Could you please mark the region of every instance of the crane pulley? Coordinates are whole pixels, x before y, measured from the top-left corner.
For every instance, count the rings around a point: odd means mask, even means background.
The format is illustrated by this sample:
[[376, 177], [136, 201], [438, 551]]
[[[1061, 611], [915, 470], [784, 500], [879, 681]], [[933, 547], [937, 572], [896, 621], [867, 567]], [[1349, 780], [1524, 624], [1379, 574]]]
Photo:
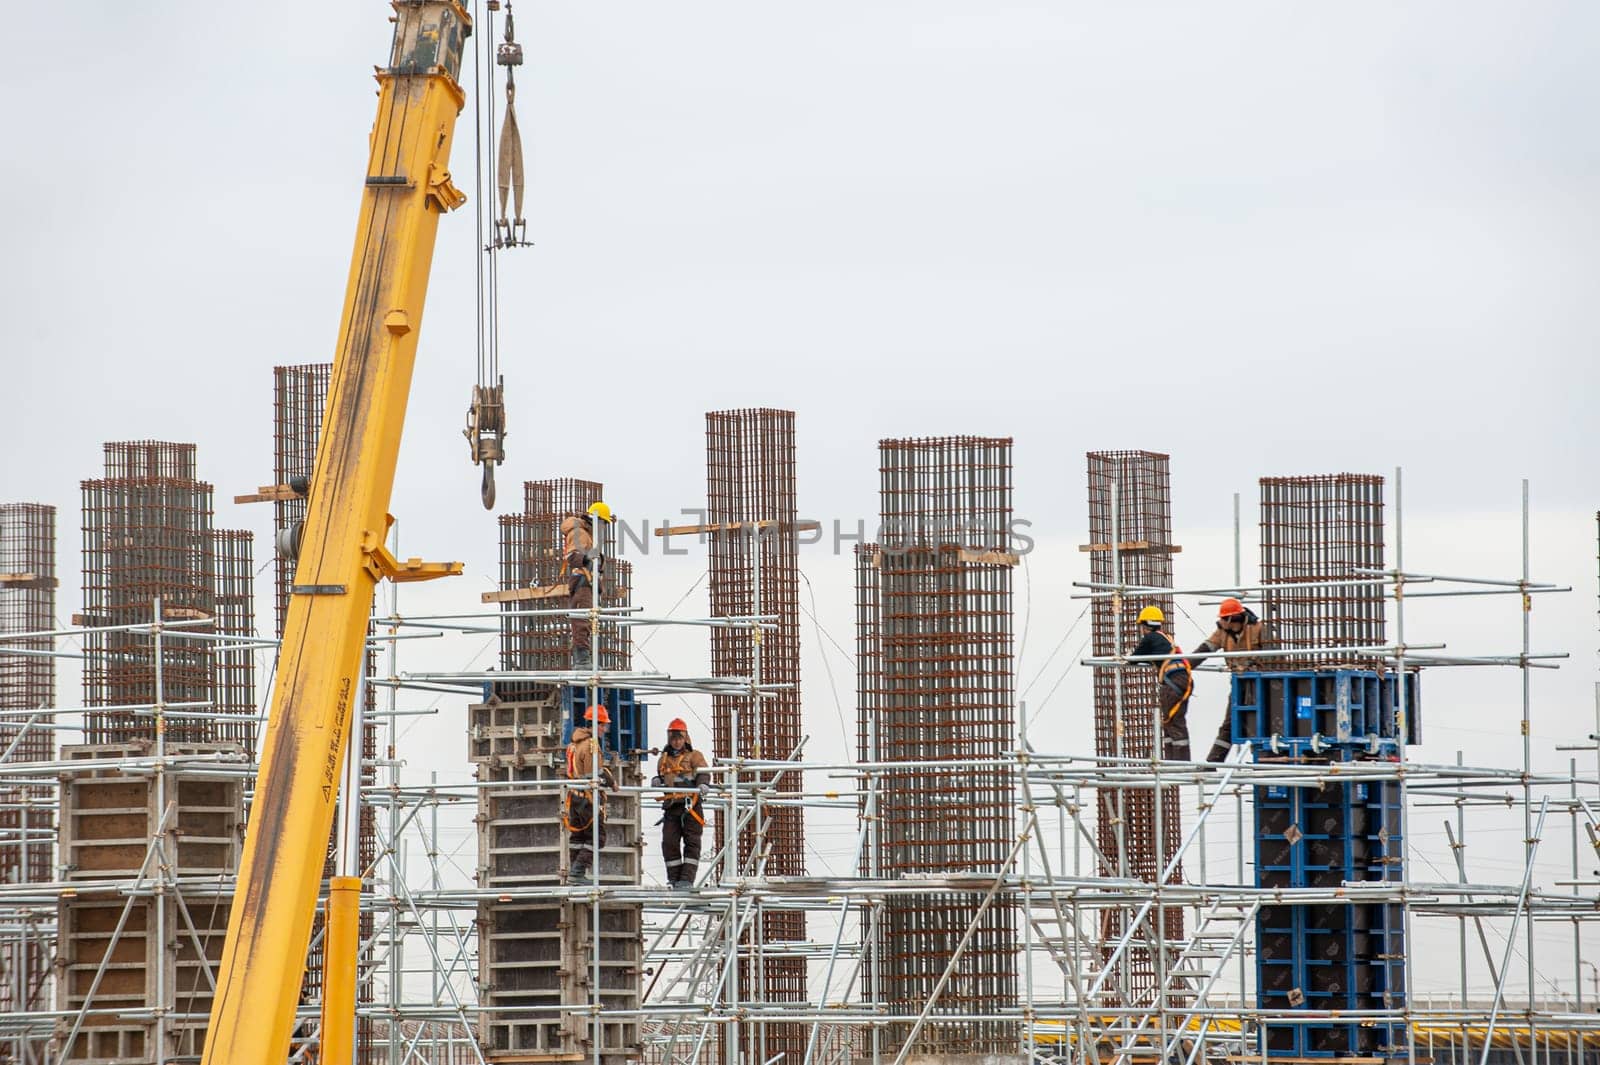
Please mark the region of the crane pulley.
[[[473, 388], [464, 434], [468, 440], [472, 462], [482, 467], [481, 499], [485, 509], [492, 510], [496, 499], [494, 469], [504, 458], [505, 417], [504, 382], [498, 366], [498, 252], [528, 244], [523, 213], [525, 170], [520, 130], [515, 109], [515, 69], [523, 64], [523, 47], [516, 39], [511, 3], [506, 0], [503, 38], [494, 50], [494, 67], [479, 78], [492, 82], [494, 68], [505, 70], [505, 110], [497, 139], [492, 132], [492, 110], [486, 124], [481, 114], [478, 121], [479, 151], [477, 161], [480, 193], [485, 172], [494, 174], [499, 213], [491, 222], [492, 232], [485, 232], [483, 210], [479, 210], [478, 318], [478, 379]], [[501, 0], [487, 0], [490, 20], [501, 8]]]

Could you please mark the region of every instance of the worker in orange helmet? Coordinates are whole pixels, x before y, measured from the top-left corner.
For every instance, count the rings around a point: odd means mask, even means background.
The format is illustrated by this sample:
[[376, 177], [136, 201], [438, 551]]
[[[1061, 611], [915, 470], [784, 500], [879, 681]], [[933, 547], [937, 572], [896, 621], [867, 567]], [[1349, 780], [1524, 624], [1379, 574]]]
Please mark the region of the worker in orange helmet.
[[668, 740], [658, 759], [657, 772], [651, 783], [653, 787], [669, 789], [662, 795], [663, 815], [662, 849], [669, 884], [674, 891], [686, 892], [694, 889], [704, 830], [703, 801], [709, 785], [706, 756], [692, 747], [686, 722], [678, 717], [668, 723]]
[[592, 727], [574, 727], [566, 752], [566, 777], [575, 783], [564, 790], [563, 823], [569, 834], [568, 848], [571, 879], [587, 879], [597, 849], [604, 849], [606, 845], [605, 790], [615, 789], [615, 778], [606, 764], [601, 743], [593, 728], [605, 729], [610, 723], [609, 713], [602, 704], [586, 709], [584, 716]]
[[[1149, 663], [1155, 668], [1157, 680], [1157, 699], [1161, 717], [1162, 757], [1168, 760], [1188, 760], [1191, 755], [1186, 713], [1193, 688], [1191, 663], [1186, 659], [1179, 657], [1152, 658]], [[1155, 605], [1148, 605], [1141, 610], [1137, 618], [1142, 638], [1132, 651], [1133, 657], [1181, 655], [1181, 649], [1163, 629], [1165, 619], [1163, 611]]]
[[[1238, 599], [1229, 597], [1220, 604], [1216, 631], [1195, 648], [1193, 662], [1202, 662], [1206, 654], [1212, 652], [1233, 653], [1272, 649], [1277, 645], [1268, 627]], [[1219, 763], [1225, 760], [1232, 746], [1231, 717], [1232, 697], [1230, 684], [1229, 701], [1217, 736], [1207, 757], [1208, 762]], [[1250, 657], [1231, 657], [1224, 659], [1230, 672], [1258, 671], [1264, 668], [1264, 660]]]

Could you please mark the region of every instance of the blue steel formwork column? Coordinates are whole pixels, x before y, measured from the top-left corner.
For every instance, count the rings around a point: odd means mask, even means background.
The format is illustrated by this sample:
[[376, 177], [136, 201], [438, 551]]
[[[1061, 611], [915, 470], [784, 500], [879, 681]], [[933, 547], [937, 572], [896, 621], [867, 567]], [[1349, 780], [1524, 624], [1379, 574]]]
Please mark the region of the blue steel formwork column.
[[[1273, 1058], [1398, 1057], [1405, 1053], [1405, 1022], [1338, 1019], [1333, 1014], [1404, 1008], [1404, 906], [1400, 902], [1359, 900], [1345, 903], [1279, 901], [1262, 907], [1257, 920], [1257, 1006], [1263, 1010], [1328, 1014], [1327, 1018], [1309, 1022], [1263, 1024], [1264, 1051]], [[1233, 677], [1232, 726], [1234, 743], [1248, 743], [1256, 760], [1326, 764], [1401, 760], [1404, 745], [1418, 741], [1416, 674], [1355, 670], [1238, 673]], [[1404, 785], [1401, 779], [1327, 781], [1316, 787], [1273, 785], [1255, 787], [1253, 840], [1257, 887], [1279, 890], [1316, 889], [1336, 891], [1352, 884], [1401, 882], [1404, 878]]]
[[[1379, 475], [1341, 473], [1260, 479], [1261, 613], [1276, 648], [1294, 653], [1271, 661], [1277, 672], [1238, 672], [1233, 677], [1230, 718], [1235, 743], [1247, 743], [1256, 761], [1327, 763], [1402, 759], [1404, 744], [1416, 741], [1416, 676], [1385, 672], [1386, 604], [1380, 574], [1384, 564], [1384, 479]], [[1407, 1040], [1402, 1022], [1364, 1023], [1341, 1015], [1350, 1010], [1383, 1010], [1404, 1007], [1404, 907], [1392, 902], [1297, 902], [1293, 894], [1262, 908], [1257, 925], [1257, 1001], [1263, 1010], [1307, 1013], [1303, 1023], [1263, 1023], [1263, 1051], [1272, 1058], [1403, 1056]], [[1403, 881], [1404, 784], [1398, 779], [1339, 780], [1332, 770], [1316, 787], [1256, 787], [1254, 839], [1258, 885], [1278, 889], [1336, 891], [1344, 884]]]

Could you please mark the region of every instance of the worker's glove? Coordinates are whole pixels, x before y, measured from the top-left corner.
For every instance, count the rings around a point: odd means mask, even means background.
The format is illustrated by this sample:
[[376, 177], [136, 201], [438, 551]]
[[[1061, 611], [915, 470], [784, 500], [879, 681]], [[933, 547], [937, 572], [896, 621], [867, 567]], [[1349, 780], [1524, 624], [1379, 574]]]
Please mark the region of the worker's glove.
[[665, 783], [662, 776], [656, 775], [650, 780], [650, 786], [654, 788], [661, 788], [665, 786]]
[[709, 784], [702, 783], [697, 786], [697, 790], [701, 800], [703, 801], [708, 794], [710, 789]]

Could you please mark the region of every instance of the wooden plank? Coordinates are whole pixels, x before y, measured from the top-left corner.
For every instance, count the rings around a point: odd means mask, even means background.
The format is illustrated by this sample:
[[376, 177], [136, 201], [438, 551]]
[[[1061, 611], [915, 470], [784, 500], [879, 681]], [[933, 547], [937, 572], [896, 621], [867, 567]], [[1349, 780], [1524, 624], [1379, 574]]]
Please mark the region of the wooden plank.
[[[1172, 554], [1182, 553], [1182, 547], [1175, 545], [1157, 545], [1147, 540], [1138, 540], [1119, 542], [1116, 546], [1117, 551], [1157, 551]], [[1108, 543], [1080, 544], [1079, 552], [1108, 552], [1112, 550], [1112, 545]], [[1347, 1059], [1353, 1061], [1359, 1059]]]
[[54, 578], [42, 578], [32, 572], [16, 572], [14, 573], [0, 573], [0, 587], [17, 588], [31, 588], [52, 589], [58, 587], [58, 581]]
[[569, 593], [567, 584], [485, 592], [481, 594], [481, 602], [486, 604], [546, 599], [560, 597], [567, 597]]
[[[181, 607], [163, 607], [163, 620], [214, 620], [211, 615], [197, 609]], [[101, 616], [73, 613], [70, 620], [71, 625], [75, 627], [103, 627], [115, 624], [144, 624], [144, 621], [137, 622], [115, 623]]]
[[997, 564], [1014, 567], [1020, 564], [1020, 557], [1017, 553], [998, 551], [977, 551], [961, 548], [958, 553], [959, 561], [969, 563]]
[[305, 498], [304, 494], [297, 491], [289, 485], [280, 484], [260, 486], [257, 492], [233, 496], [233, 501], [237, 504], [260, 502], [274, 502]]
[[667, 537], [677, 535], [692, 535], [741, 530], [751, 528], [765, 529], [776, 526], [795, 531], [821, 530], [821, 522], [812, 520], [805, 520], [790, 522], [771, 520], [760, 520], [752, 522], [728, 522], [699, 525], [664, 527], [654, 530], [654, 536]]

